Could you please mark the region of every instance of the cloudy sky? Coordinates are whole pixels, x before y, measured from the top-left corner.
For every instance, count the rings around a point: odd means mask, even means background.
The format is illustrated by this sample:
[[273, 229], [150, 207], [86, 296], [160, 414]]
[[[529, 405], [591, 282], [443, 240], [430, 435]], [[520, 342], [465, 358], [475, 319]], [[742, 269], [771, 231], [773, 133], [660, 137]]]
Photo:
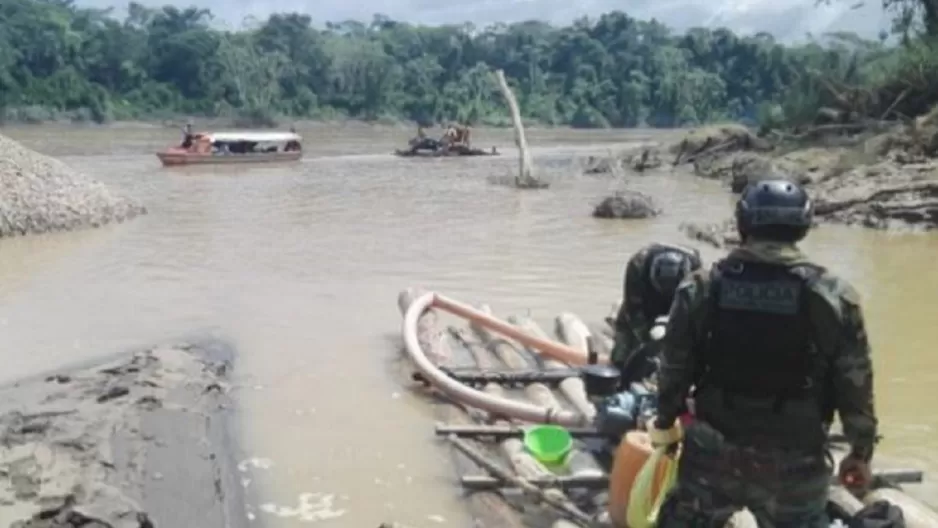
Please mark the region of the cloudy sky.
[[[634, 17], [646, 19], [654, 17], [677, 29], [699, 26], [711, 27], [725, 26], [739, 32], [767, 31], [784, 40], [802, 39], [807, 32], [818, 34], [827, 31], [850, 30], [874, 38], [881, 29], [888, 27], [888, 17], [882, 13], [880, 0], [869, 0], [858, 6], [859, 0], [830, 0], [833, 5], [816, 7], [814, 0], [493, 0], [162, 0], [136, 0], [144, 5], [159, 5], [170, 3], [183, 6], [192, 5], [211, 8], [217, 17], [236, 25], [247, 16], [264, 17], [273, 11], [296, 11], [308, 13], [317, 21], [370, 20], [374, 13], [386, 14], [393, 19], [429, 24], [472, 22], [481, 26], [495, 22], [512, 22], [537, 18], [561, 25], [583, 15], [593, 16], [612, 10], [622, 10]], [[78, 0], [78, 4], [101, 7], [125, 4], [126, 0]]]

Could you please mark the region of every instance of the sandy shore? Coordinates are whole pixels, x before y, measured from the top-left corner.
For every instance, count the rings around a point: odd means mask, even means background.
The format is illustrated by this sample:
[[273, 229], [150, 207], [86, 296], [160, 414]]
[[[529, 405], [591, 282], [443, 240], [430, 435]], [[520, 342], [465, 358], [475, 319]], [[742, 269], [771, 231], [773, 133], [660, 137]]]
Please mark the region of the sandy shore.
[[225, 380], [232, 364], [231, 350], [219, 343], [166, 345], [119, 357], [104, 364], [86, 365], [23, 381], [0, 389], [0, 514], [0, 525], [18, 528], [54, 528], [78, 526], [101, 528], [197, 527], [202, 528], [246, 526], [243, 499], [229, 431], [231, 407]]

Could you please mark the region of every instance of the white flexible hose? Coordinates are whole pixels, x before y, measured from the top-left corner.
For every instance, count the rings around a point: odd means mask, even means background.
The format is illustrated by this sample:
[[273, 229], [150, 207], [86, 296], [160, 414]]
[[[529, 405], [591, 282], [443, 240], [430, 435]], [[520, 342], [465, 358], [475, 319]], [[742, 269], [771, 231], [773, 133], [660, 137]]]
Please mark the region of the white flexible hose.
[[490, 412], [497, 415], [535, 423], [552, 423], [568, 427], [575, 427], [587, 425], [588, 421], [585, 417], [571, 411], [554, 409], [494, 396], [474, 389], [461, 383], [438, 368], [428, 359], [419, 342], [417, 331], [418, 321], [423, 312], [432, 307], [437, 295], [429, 291], [413, 301], [405, 313], [402, 331], [407, 352], [419, 372], [437, 388], [458, 402]]

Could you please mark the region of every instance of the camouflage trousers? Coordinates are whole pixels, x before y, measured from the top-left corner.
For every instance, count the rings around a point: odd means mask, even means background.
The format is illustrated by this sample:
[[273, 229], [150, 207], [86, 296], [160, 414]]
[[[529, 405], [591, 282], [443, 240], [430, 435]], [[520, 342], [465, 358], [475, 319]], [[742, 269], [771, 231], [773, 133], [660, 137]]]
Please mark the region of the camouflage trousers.
[[682, 453], [679, 462], [678, 481], [666, 499], [659, 516], [658, 528], [721, 528], [737, 510], [748, 508], [754, 516], [760, 528], [828, 528], [829, 520], [826, 513], [827, 493], [831, 471], [823, 455], [815, 456], [794, 455], [790, 453], [771, 453], [733, 446], [723, 440], [721, 435], [706, 424], [697, 422], [688, 427]]

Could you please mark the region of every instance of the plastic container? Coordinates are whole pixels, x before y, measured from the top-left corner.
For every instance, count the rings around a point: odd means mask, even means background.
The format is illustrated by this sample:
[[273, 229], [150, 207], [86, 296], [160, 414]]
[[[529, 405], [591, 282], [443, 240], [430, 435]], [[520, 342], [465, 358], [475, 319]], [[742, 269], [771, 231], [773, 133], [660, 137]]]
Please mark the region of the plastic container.
[[565, 428], [555, 425], [537, 425], [526, 430], [523, 439], [524, 446], [536, 460], [547, 466], [558, 466], [563, 464], [573, 447], [573, 438]]
[[[637, 476], [654, 451], [648, 433], [641, 431], [631, 431], [623, 437], [615, 453], [610, 478], [607, 509], [613, 524], [617, 528], [623, 528], [627, 527], [628, 506], [633, 485]], [[653, 488], [657, 494], [657, 487], [663, 481], [665, 465], [660, 463], [655, 476], [656, 484]]]

